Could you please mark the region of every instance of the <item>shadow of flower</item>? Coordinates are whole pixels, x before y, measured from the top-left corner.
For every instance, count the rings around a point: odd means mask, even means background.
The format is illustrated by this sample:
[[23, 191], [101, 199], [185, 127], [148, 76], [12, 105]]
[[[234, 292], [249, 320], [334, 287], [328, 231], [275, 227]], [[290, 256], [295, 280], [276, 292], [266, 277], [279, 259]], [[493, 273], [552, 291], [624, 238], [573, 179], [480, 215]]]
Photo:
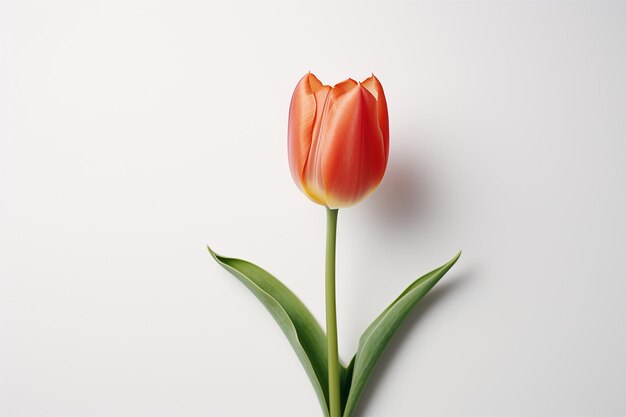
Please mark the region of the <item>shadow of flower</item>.
[[386, 174], [370, 205], [371, 213], [382, 226], [389, 227], [394, 229], [403, 228], [416, 222], [420, 216], [428, 210], [432, 190], [429, 189], [424, 167], [415, 159], [414, 155], [407, 155], [399, 154], [390, 161]]

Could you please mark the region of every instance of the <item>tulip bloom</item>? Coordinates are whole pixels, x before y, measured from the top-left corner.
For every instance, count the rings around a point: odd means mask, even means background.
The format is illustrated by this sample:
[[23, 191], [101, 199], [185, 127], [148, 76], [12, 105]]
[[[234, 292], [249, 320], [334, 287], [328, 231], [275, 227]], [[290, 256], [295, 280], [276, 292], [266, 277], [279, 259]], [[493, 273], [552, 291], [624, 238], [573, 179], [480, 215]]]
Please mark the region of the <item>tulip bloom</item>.
[[332, 87], [322, 84], [313, 74], [309, 73], [298, 82], [292, 97], [289, 114], [288, 141], [288, 153], [291, 173], [298, 187], [313, 201], [332, 209], [348, 207], [364, 198], [375, 189], [382, 179], [388, 161], [389, 129], [387, 106], [382, 86], [374, 75], [359, 83], [351, 79], [339, 83]]

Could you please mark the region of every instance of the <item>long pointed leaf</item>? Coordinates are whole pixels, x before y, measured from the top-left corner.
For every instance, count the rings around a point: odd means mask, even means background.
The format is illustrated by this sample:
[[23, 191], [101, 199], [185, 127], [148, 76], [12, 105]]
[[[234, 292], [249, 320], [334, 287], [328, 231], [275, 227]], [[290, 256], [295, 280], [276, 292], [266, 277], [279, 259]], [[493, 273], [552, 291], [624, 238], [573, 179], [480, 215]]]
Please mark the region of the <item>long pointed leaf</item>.
[[222, 257], [208, 248], [209, 252], [220, 265], [237, 278], [260, 300], [272, 315], [283, 331], [301, 362], [316, 392], [325, 416], [329, 417], [328, 390], [327, 343], [325, 334], [318, 323], [310, 312], [300, 300], [281, 282], [263, 269], [249, 262], [239, 259]]
[[432, 271], [415, 281], [378, 316], [366, 330], [360, 339], [357, 352], [350, 367], [352, 371], [351, 380], [346, 382], [351, 385], [343, 389], [350, 389], [344, 410], [343, 417], [351, 417], [356, 409], [358, 402], [378, 360], [387, 346], [391, 338], [418, 302], [445, 274], [454, 264], [460, 256], [460, 251], [454, 258], [444, 265]]
[[346, 407], [352, 382], [353, 373], [355, 360], [354, 356], [351, 361], [347, 367], [342, 367], [342, 371], [340, 377], [341, 378], [340, 383], [341, 411], [342, 416]]

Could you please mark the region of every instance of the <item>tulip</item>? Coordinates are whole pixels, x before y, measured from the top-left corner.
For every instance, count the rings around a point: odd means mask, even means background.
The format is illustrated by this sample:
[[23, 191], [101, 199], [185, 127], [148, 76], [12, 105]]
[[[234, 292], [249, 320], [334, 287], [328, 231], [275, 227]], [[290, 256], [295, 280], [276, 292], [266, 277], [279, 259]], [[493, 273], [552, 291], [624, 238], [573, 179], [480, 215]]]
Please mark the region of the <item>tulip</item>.
[[449, 262], [416, 280], [374, 320], [359, 340], [358, 350], [347, 368], [339, 359], [336, 296], [336, 255], [337, 225], [339, 209], [353, 205], [364, 198], [376, 188], [382, 179], [388, 160], [389, 130], [387, 106], [382, 86], [374, 75], [359, 83], [351, 79], [339, 83], [333, 87], [322, 84], [313, 74], [309, 73], [300, 80], [292, 96], [289, 114], [288, 151], [291, 174], [297, 185], [311, 200], [325, 207], [326, 215], [325, 292], [325, 331], [305, 306], [284, 284], [264, 270], [244, 260], [219, 256], [209, 248], [212, 255], [221, 265], [249, 288], [268, 309], [286, 335], [302, 363], [316, 391], [325, 417], [349, 417], [353, 416], [366, 384], [390, 339], [420, 299], [436, 284], [458, 259], [460, 252]]
[[351, 79], [339, 83], [332, 87], [322, 84], [313, 74], [308, 73], [298, 83], [292, 97], [289, 114], [288, 141], [288, 152], [291, 174], [298, 187], [314, 202], [332, 209], [347, 207], [358, 202], [374, 191], [382, 179], [388, 161], [389, 129], [387, 106], [382, 86], [374, 75], [359, 83]]

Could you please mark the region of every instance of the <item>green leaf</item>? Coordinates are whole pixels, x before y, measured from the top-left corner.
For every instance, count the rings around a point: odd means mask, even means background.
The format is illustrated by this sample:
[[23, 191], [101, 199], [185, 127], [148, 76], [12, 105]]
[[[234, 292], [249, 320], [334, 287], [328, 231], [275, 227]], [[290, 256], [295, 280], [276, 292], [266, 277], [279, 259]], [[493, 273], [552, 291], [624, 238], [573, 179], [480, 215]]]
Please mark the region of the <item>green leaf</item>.
[[365, 387], [379, 358], [387, 346], [391, 338], [421, 298], [439, 281], [458, 259], [461, 253], [459, 252], [454, 258], [444, 265], [432, 271], [415, 281], [374, 320], [361, 336], [357, 352], [348, 369], [348, 373], [352, 380], [345, 381], [348, 386], [343, 389], [349, 392], [342, 417], [351, 417], [354, 412]]
[[[221, 257], [209, 248], [209, 252], [220, 265], [237, 278], [261, 301], [277, 322], [285, 334], [301, 362], [316, 392], [325, 416], [329, 417], [328, 392], [327, 338], [325, 334], [318, 323], [310, 312], [300, 300], [281, 282], [266, 271], [251, 263], [240, 259]], [[345, 375], [345, 370], [342, 366], [342, 370]]]

